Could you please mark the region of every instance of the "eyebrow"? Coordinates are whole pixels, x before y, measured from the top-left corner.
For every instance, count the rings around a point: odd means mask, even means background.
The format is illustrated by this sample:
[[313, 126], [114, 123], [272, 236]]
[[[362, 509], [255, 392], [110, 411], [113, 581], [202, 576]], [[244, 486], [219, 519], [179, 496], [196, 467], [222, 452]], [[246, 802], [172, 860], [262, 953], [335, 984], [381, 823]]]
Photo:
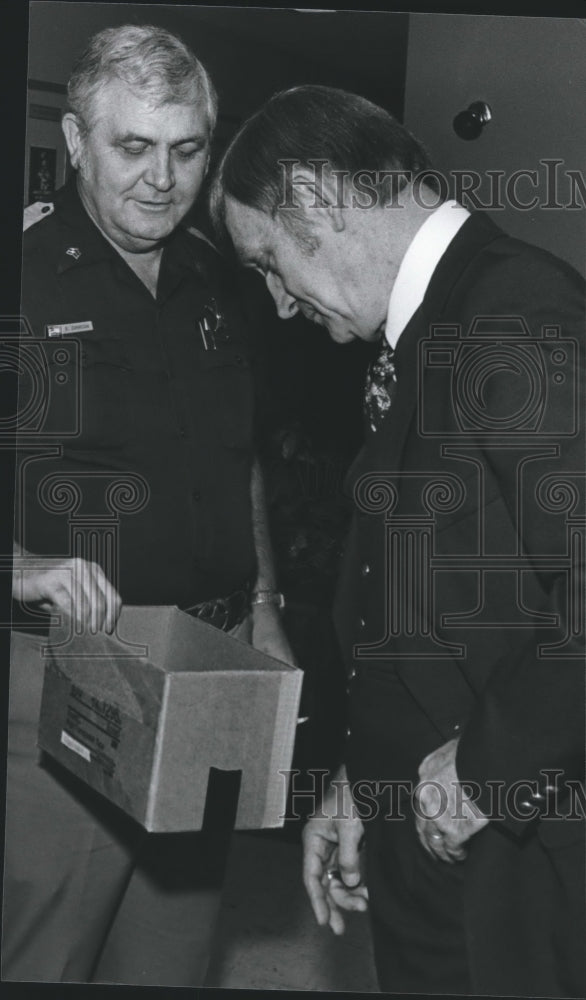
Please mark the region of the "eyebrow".
[[[154, 145], [156, 141], [153, 138], [130, 132], [116, 137], [118, 142], [128, 142], [132, 141], [144, 143], [148, 145]], [[205, 142], [209, 141], [209, 135], [202, 133], [181, 138], [170, 144], [173, 147], [190, 143]]]

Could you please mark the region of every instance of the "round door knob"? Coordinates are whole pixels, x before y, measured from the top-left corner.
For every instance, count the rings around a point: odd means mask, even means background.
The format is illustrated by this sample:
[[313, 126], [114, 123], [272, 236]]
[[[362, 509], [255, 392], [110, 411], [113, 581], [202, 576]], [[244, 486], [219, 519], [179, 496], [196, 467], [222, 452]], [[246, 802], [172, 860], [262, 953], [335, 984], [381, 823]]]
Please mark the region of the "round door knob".
[[479, 137], [484, 127], [492, 118], [492, 113], [488, 104], [482, 101], [472, 102], [466, 110], [457, 114], [453, 121], [453, 127], [458, 137], [464, 140], [472, 140]]

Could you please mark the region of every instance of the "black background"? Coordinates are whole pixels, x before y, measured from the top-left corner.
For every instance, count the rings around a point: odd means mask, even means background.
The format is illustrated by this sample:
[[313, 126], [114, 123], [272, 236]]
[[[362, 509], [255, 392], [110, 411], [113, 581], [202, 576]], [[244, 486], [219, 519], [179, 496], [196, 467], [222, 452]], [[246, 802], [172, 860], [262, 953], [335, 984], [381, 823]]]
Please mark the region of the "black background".
[[[18, 315], [20, 296], [20, 250], [24, 196], [24, 162], [26, 107], [28, 8], [22, 0], [6, 0], [0, 8], [0, 63], [2, 106], [2, 135], [0, 215], [1, 220], [0, 318]], [[530, 5], [512, 0], [502, 0], [489, 6], [464, 3], [417, 4], [409, 8], [418, 12], [446, 13], [520, 15], [563, 17], [586, 17], [586, 10], [583, 0], [534, 0]], [[61, 998], [94, 996], [117, 997], [152, 996], [154, 1000], [181, 996], [183, 991], [154, 987], [148, 988], [1, 983], [2, 996], [29, 998], [55, 996]], [[0, 447], [1, 517], [0, 558], [6, 559], [12, 548], [13, 498], [13, 461], [9, 451]], [[0, 627], [0, 645], [2, 741], [0, 745], [0, 756], [5, 760], [9, 635], [7, 627]], [[3, 561], [0, 576], [0, 622], [8, 621], [10, 604], [10, 578]], [[208, 996], [222, 998], [229, 995], [241, 1000], [259, 996], [258, 990], [194, 990], [186, 994], [191, 997]], [[0, 412], [15, 412], [17, 400], [8, 398], [5, 389]], [[372, 3], [368, 9], [403, 11], [407, 9], [400, 4], [394, 7]], [[337, 4], [336, 9], [356, 10], [357, 4]], [[3, 804], [4, 766], [0, 772], [2, 782], [1, 799]], [[277, 991], [274, 996], [289, 995], [288, 991]], [[328, 993], [333, 997], [348, 994]], [[276, 3], [263, 5], [275, 7]], [[264, 6], [258, 3], [249, 6]]]

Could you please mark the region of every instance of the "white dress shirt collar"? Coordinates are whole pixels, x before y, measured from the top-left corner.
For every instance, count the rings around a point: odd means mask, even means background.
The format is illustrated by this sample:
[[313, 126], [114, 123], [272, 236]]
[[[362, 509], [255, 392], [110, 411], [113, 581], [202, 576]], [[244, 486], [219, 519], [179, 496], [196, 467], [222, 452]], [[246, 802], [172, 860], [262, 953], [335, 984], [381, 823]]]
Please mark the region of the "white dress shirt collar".
[[453, 200], [449, 200], [438, 207], [417, 231], [402, 260], [390, 297], [385, 330], [385, 338], [394, 349], [407, 324], [421, 303], [437, 265], [451, 242], [470, 214], [465, 208]]

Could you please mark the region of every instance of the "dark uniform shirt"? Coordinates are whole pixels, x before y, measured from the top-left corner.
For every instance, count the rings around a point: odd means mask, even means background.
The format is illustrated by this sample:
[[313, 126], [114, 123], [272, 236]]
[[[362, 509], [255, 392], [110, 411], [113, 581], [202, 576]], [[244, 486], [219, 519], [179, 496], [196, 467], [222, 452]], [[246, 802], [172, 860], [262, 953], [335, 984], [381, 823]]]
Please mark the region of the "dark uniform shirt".
[[[228, 272], [214, 248], [180, 227], [167, 241], [163, 251], [156, 300], [92, 222], [81, 204], [74, 182], [57, 193], [54, 212], [24, 233], [22, 312], [34, 335], [22, 340], [19, 412], [21, 434], [16, 537], [29, 552], [55, 556], [80, 554], [99, 562], [118, 588], [125, 603], [189, 605], [205, 599], [227, 595], [252, 580], [256, 570], [250, 499], [253, 393], [245, 330]], [[224, 321], [215, 335], [200, 328], [201, 318], [213, 319], [214, 304]]]

